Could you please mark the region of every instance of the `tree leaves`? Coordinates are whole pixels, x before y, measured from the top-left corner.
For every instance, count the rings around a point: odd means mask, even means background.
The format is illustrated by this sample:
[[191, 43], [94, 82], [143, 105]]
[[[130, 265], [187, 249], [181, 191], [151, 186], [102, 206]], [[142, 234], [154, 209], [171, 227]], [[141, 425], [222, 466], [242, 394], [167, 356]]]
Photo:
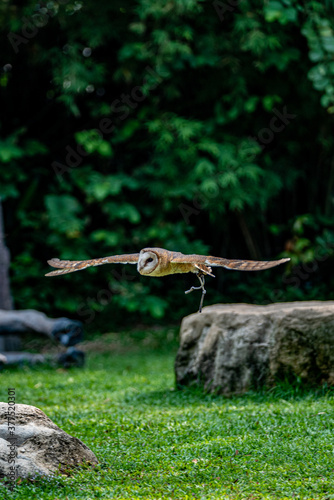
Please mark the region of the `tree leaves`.
[[[117, 2], [88, 2], [84, 4], [52, 5], [48, 23], [20, 45], [16, 55], [9, 41], [3, 52], [4, 65], [0, 77], [3, 114], [0, 125], [0, 194], [5, 198], [4, 209], [13, 258], [14, 291], [22, 308], [32, 304], [24, 291], [30, 285], [22, 271], [28, 255], [30, 272], [35, 279], [43, 274], [45, 260], [51, 256], [78, 259], [139, 250], [144, 246], [155, 245], [190, 253], [205, 253], [247, 258], [256, 246], [260, 258], [275, 258], [293, 238], [308, 240], [307, 245], [295, 251], [294, 258], [310, 259], [314, 248], [329, 248], [334, 230], [328, 216], [325, 222], [320, 217], [334, 215], [332, 200], [333, 174], [331, 162], [334, 152], [331, 115], [334, 111], [334, 15], [325, 2], [309, 1], [299, 4], [290, 0], [271, 0], [264, 3], [247, 0], [228, 5], [222, 20], [213, 3], [198, 0], [138, 1], [132, 8]], [[144, 285], [120, 277], [119, 288], [108, 307], [123, 321], [124, 310], [160, 318], [164, 313], [177, 318], [190, 310], [184, 307], [183, 287], [166, 289], [163, 280], [147, 280]], [[76, 310], [75, 304], [85, 303], [107, 278], [101, 270], [92, 270], [88, 278], [82, 273], [58, 282], [58, 308]], [[271, 286], [271, 277], [261, 276], [256, 294], [252, 285], [230, 274], [217, 279], [211, 301], [258, 297]], [[24, 36], [22, 18], [30, 19], [43, 8], [30, 1], [23, 7], [11, 0], [9, 12], [1, 11], [4, 41], [10, 31]], [[295, 234], [295, 222], [306, 213], [316, 213], [320, 245], [310, 224], [303, 223], [305, 235]], [[37, 282], [35, 289], [37, 299], [54, 296], [53, 284]], [[295, 118], [285, 123], [277, 121], [283, 110]], [[51, 165], [58, 161], [58, 176]], [[43, 301], [51, 309], [53, 301]], [[321, 277], [329, 282], [330, 273]]]

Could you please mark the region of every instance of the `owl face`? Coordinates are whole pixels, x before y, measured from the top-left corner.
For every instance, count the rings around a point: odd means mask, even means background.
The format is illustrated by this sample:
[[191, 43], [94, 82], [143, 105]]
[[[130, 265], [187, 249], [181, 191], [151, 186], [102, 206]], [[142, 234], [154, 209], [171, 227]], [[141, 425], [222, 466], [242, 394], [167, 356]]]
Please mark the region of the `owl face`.
[[140, 251], [137, 267], [138, 272], [142, 275], [149, 275], [155, 271], [159, 263], [158, 255], [154, 252], [150, 250], [145, 250], [145, 249]]

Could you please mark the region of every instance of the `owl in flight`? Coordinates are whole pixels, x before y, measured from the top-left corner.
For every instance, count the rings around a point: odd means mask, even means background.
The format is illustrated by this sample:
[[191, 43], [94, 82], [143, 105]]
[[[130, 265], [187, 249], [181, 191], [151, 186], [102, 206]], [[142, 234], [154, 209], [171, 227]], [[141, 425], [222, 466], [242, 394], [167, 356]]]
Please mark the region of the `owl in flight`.
[[58, 269], [46, 274], [46, 276], [53, 276], [66, 274], [82, 270], [91, 267], [114, 263], [127, 264], [137, 264], [137, 269], [140, 274], [145, 276], [160, 277], [173, 274], [192, 272], [196, 274], [200, 282], [200, 287], [192, 287], [184, 293], [189, 293], [197, 289], [202, 289], [202, 295], [199, 310], [201, 313], [204, 296], [206, 292], [204, 287], [206, 274], [213, 277], [212, 267], [221, 267], [232, 270], [247, 271], [258, 271], [271, 268], [289, 261], [289, 258], [271, 261], [230, 260], [225, 258], [199, 255], [194, 254], [190, 255], [186, 255], [181, 253], [159, 248], [145, 248], [140, 251], [140, 253], [116, 255], [102, 258], [79, 261], [60, 260], [55, 258], [48, 261], [49, 265]]

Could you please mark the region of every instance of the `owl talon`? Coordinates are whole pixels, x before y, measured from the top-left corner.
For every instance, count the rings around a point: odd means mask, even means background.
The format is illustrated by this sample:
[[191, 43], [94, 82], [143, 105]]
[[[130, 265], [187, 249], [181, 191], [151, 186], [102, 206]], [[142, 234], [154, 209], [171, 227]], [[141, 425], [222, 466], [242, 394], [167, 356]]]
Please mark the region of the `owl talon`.
[[192, 286], [189, 290], [185, 291], [185, 294], [188, 294], [195, 290], [202, 290], [202, 294], [200, 302], [199, 311], [197, 312], [201, 313], [202, 311], [203, 304], [205, 293], [206, 295], [205, 283], [205, 279], [204, 275], [200, 274], [197, 274], [197, 276], [199, 280], [201, 285], [198, 287]]
[[197, 287], [193, 286], [188, 290], [184, 292], [186, 293], [184, 294], [188, 294], [195, 290], [203, 289], [202, 288], [202, 286]]

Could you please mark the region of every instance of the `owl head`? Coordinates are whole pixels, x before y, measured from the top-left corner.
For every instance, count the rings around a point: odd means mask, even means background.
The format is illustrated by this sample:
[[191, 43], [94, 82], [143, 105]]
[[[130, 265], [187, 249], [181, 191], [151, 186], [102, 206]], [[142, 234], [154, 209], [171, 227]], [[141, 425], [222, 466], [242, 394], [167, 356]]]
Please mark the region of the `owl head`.
[[157, 253], [152, 249], [145, 249], [141, 250], [139, 255], [137, 267], [138, 272], [143, 275], [149, 275], [153, 272], [154, 272], [157, 267], [159, 263], [159, 258]]

